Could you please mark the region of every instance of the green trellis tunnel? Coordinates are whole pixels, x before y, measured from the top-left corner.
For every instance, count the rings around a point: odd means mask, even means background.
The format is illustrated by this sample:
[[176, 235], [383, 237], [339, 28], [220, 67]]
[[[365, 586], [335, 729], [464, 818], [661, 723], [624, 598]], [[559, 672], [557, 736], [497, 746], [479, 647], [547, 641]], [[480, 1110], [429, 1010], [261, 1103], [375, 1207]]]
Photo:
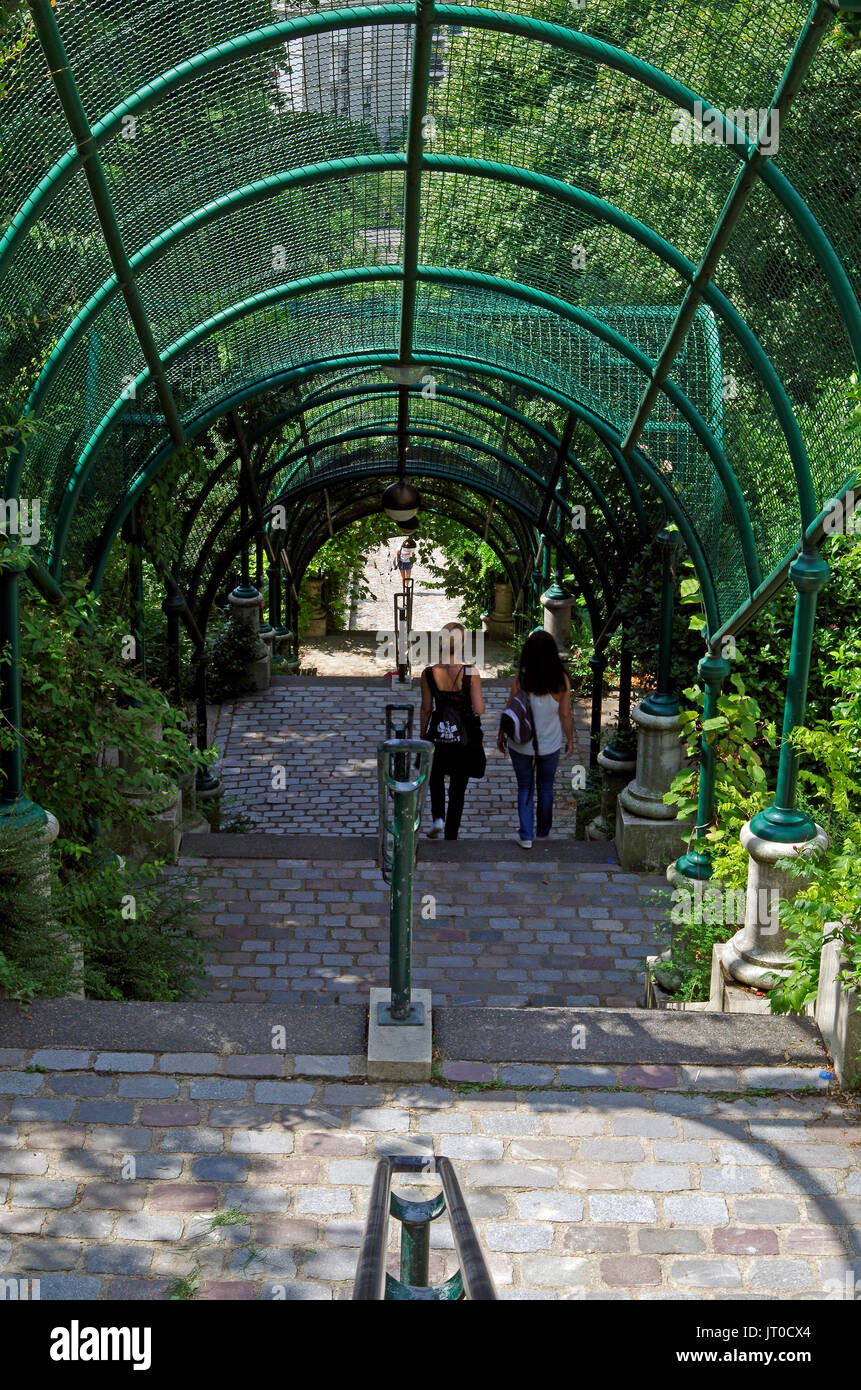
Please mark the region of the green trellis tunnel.
[[[629, 566], [668, 521], [676, 527], [701, 583], [708, 653], [741, 629], [791, 574], [799, 591], [785, 729], [802, 721], [816, 593], [828, 571], [819, 555], [830, 510], [856, 480], [861, 441], [845, 429], [845, 388], [861, 360], [861, 246], [857, 129], [840, 115], [858, 98], [857, 1], [843, 6], [782, 0], [666, 8], [645, 0], [521, 0], [508, 11], [424, 1], [338, 6], [268, 0], [30, 0], [5, 17], [8, 58], [0, 120], [3, 217], [0, 276], [6, 506], [40, 503], [39, 543], [6, 550], [1, 571], [2, 710], [16, 737], [3, 754], [2, 810], [23, 807], [18, 611], [22, 577], [57, 602], [65, 579], [89, 576], [98, 591], [116, 538], [134, 533], [142, 499], [166, 469], [183, 523], [171, 577], [200, 633], [230, 570], [264, 536], [291, 598], [317, 549], [341, 527], [378, 509], [382, 489], [398, 475], [418, 482], [426, 509], [452, 517], [491, 545], [516, 592], [529, 580], [539, 542], [576, 581], [596, 632], [611, 624]], [[809, 829], [795, 808], [793, 755], [785, 744], [769, 834], [803, 840]]]

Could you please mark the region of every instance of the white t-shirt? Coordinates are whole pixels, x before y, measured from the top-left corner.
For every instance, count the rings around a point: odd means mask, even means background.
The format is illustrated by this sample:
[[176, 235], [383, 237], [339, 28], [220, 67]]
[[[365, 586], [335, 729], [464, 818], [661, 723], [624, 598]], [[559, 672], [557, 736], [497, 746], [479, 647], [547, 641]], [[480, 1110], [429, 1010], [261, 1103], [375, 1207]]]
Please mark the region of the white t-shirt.
[[[562, 749], [565, 740], [559, 712], [560, 704], [552, 694], [539, 695], [528, 694], [537, 741], [539, 756], [547, 756]], [[534, 756], [535, 748], [533, 743], [519, 744], [509, 739], [508, 746], [516, 752], [528, 756]]]
[[400, 563], [412, 565], [413, 561], [413, 550], [409, 548], [401, 548], [398, 553], [398, 559]]

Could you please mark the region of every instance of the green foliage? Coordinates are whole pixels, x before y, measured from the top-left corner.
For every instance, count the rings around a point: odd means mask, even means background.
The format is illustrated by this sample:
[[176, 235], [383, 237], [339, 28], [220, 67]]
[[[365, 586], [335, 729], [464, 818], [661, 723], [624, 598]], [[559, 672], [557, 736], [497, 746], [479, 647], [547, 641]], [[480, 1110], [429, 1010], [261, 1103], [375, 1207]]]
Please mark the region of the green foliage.
[[50, 997], [69, 993], [75, 968], [73, 958], [54, 914], [46, 912], [46, 895], [49, 883], [46, 852], [34, 828], [4, 826], [0, 834], [0, 992], [25, 1002], [37, 996]]
[[189, 879], [162, 865], [150, 863], [131, 869], [113, 860], [69, 878], [59, 888], [57, 909], [67, 933], [83, 947], [83, 985], [91, 998], [172, 1001], [189, 998], [204, 978], [203, 959], [196, 927], [202, 900]]
[[[132, 662], [123, 658], [127, 634], [123, 624], [103, 615], [90, 627], [98, 608], [82, 587], [70, 588], [68, 604], [53, 606], [32, 595], [22, 609], [21, 654], [23, 705], [27, 712], [25, 736], [25, 792], [36, 804], [49, 807], [61, 823], [61, 838], [57, 845], [65, 860], [86, 857], [98, 823], [109, 828], [121, 844], [133, 841], [158, 807], [165, 783], [174, 781], [190, 767], [204, 767], [211, 759], [190, 748], [181, 726], [182, 713], [169, 710], [162, 695], [139, 680]], [[115, 748], [126, 754], [131, 766], [119, 767], [110, 755]], [[0, 727], [0, 742], [11, 743], [11, 730]], [[161, 724], [164, 737], [153, 739], [153, 727]]]
[[229, 614], [210, 621], [207, 633], [207, 648], [209, 659], [207, 674], [207, 692], [209, 699], [216, 703], [232, 700], [253, 689], [253, 682], [248, 674], [247, 665], [258, 655], [259, 639], [248, 625]]

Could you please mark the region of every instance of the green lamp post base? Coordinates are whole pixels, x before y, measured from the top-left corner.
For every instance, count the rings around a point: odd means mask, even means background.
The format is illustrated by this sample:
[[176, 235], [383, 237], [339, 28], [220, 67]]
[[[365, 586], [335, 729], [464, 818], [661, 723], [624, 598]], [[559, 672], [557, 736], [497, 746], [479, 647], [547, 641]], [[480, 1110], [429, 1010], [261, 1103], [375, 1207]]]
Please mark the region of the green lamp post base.
[[48, 817], [44, 809], [23, 796], [15, 798], [0, 798], [0, 829], [17, 829], [42, 827], [47, 824]]
[[675, 870], [684, 877], [692, 880], [703, 881], [709, 880], [712, 875], [712, 866], [709, 854], [701, 850], [692, 850], [679, 858], [675, 863]]
[[806, 842], [815, 838], [817, 834], [817, 827], [809, 816], [798, 808], [788, 809], [774, 805], [757, 813], [750, 822], [750, 830], [761, 839], [777, 843], [794, 844]]
[[673, 694], [661, 692], [654, 692], [643, 699], [640, 704], [640, 708], [643, 712], [660, 717], [676, 717], [680, 712], [680, 704], [678, 698]]

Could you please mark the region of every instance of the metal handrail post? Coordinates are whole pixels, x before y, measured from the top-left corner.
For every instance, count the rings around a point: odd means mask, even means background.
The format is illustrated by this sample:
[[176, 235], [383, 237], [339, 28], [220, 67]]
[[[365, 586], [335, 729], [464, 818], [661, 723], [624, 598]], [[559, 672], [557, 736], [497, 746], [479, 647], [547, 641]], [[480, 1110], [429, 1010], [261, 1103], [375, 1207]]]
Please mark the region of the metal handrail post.
[[[392, 834], [390, 916], [390, 1002], [378, 1005], [378, 1022], [382, 1025], [418, 1025], [423, 1022], [424, 1010], [422, 1005], [411, 1000], [411, 937], [416, 834], [428, 785], [434, 745], [424, 740], [392, 739], [378, 747], [378, 779], [381, 821], [380, 831], [381, 859], [384, 875], [388, 858], [387, 833]], [[417, 755], [417, 766], [413, 776], [405, 780], [398, 778], [396, 770], [403, 757], [409, 765], [413, 754]], [[388, 792], [392, 792], [393, 804], [392, 822], [388, 821]]]

